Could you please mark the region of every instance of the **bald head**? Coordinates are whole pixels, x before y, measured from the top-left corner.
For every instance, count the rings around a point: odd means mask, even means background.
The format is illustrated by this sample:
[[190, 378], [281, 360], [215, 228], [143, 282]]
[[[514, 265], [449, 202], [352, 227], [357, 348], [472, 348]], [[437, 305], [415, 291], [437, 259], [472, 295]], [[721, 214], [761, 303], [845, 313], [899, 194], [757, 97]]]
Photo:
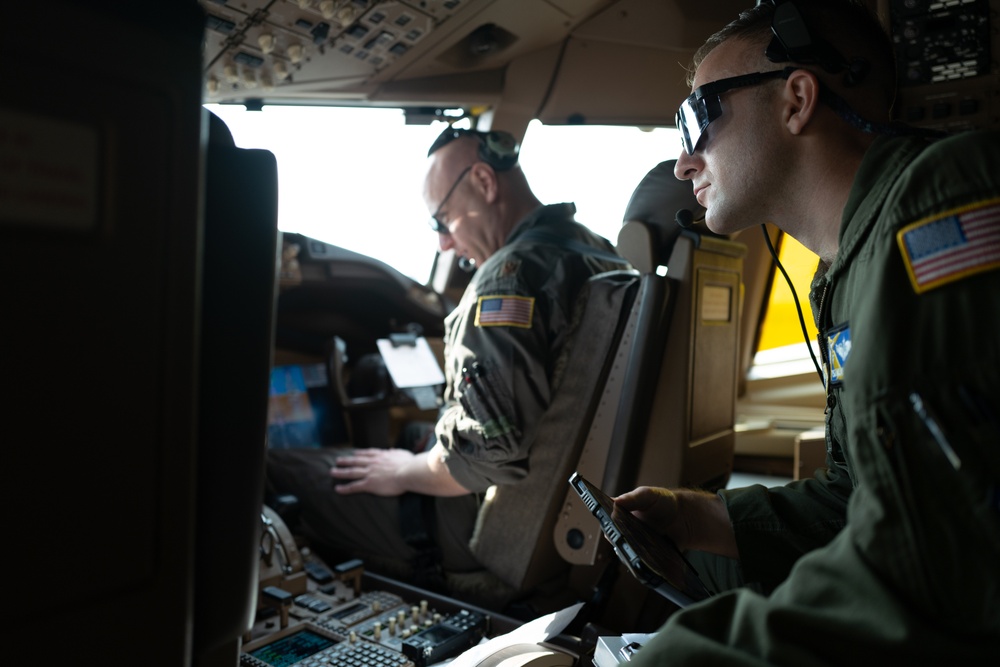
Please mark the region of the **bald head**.
[[442, 250], [454, 249], [459, 256], [480, 264], [502, 247], [510, 233], [519, 221], [542, 204], [531, 191], [524, 174], [518, 165], [499, 171], [484, 160], [480, 153], [482, 136], [472, 133], [454, 133], [444, 142], [436, 142], [430, 153], [424, 185], [424, 198], [428, 209], [437, 221], [439, 232], [439, 245]]
[[[434, 151], [429, 157], [424, 185], [425, 200], [431, 193], [427, 191], [442, 187], [446, 190], [466, 167], [475, 164], [478, 160], [478, 141], [471, 137], [461, 137]], [[436, 198], [432, 197], [429, 201], [439, 200], [445, 195], [443, 190]]]

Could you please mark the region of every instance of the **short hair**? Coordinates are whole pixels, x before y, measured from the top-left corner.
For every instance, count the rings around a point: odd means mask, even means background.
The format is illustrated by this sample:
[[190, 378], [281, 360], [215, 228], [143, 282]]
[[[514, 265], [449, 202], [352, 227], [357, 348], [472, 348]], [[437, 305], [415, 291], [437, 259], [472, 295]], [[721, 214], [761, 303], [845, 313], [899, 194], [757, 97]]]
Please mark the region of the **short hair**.
[[[827, 42], [849, 63], [864, 61], [867, 67], [863, 78], [855, 85], [867, 91], [879, 91], [884, 95], [887, 113], [896, 95], [896, 70], [893, 43], [882, 24], [863, 0], [808, 0], [794, 3], [813, 40]], [[693, 78], [695, 70], [713, 49], [731, 38], [767, 44], [772, 36], [771, 24], [778, 2], [764, 1], [741, 13], [738, 18], [711, 36], [695, 53], [689, 78]]]

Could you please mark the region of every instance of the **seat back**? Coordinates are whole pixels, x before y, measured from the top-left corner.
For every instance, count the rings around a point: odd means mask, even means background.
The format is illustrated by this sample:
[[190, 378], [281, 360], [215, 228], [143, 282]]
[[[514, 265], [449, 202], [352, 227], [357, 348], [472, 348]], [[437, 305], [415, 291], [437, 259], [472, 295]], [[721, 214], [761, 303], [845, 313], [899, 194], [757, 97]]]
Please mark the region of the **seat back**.
[[234, 642], [252, 626], [256, 602], [260, 516], [264, 486], [264, 459], [266, 450], [268, 385], [273, 337], [279, 242], [277, 223], [278, 180], [276, 159], [268, 150], [236, 148], [228, 128], [218, 117], [206, 111], [210, 124], [205, 164], [204, 228], [202, 241], [201, 327], [199, 361], [196, 542], [195, 547], [194, 648], [198, 654], [226, 641]]
[[[630, 216], [619, 235], [618, 251], [642, 272], [640, 294], [636, 304], [638, 326], [633, 337], [623, 338], [619, 352], [629, 360], [608, 378], [608, 387], [616, 392], [617, 407], [592, 425], [595, 443], [584, 449], [576, 470], [613, 496], [641, 485], [670, 487], [691, 486], [713, 489], [726, 485], [732, 467], [738, 359], [742, 257], [746, 249], [740, 244], [693, 230], [683, 230], [674, 223], [674, 212], [689, 202], [671, 196], [672, 166], [671, 162], [659, 165], [636, 191], [650, 193], [658, 207], [648, 214]], [[580, 567], [578, 587], [593, 585], [603, 565], [611, 556], [595, 519], [573, 490], [566, 488], [563, 506], [552, 537], [562, 558]], [[686, 185], [683, 194], [692, 199]]]
[[632, 271], [614, 271], [591, 277], [579, 299], [575, 326], [578, 334], [573, 337], [562, 379], [535, 433], [530, 455], [530, 470], [525, 479], [516, 485], [494, 487], [480, 509], [471, 545], [478, 560], [490, 571], [517, 591], [526, 591], [568, 569], [567, 563], [557, 554], [551, 535], [564, 496], [565, 484], [560, 484], [572, 473], [583, 450], [591, 442], [590, 428], [592, 423], [606, 423], [597, 416], [615, 406], [607, 400], [607, 382], [613, 368], [625, 362], [617, 352], [621, 340], [634, 325], [634, 306], [639, 284], [638, 275]]

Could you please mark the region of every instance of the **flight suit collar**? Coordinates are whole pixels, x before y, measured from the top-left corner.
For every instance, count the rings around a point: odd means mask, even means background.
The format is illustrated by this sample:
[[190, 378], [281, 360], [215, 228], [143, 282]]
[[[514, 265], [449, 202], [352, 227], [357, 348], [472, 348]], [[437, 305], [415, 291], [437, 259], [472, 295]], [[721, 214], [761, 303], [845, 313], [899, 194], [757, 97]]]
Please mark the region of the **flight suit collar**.
[[893, 138], [881, 136], [876, 138], [866, 153], [855, 177], [847, 203], [844, 209], [839, 234], [839, 246], [837, 255], [826, 275], [828, 280], [832, 280], [847, 267], [877, 219], [887, 197], [901, 173], [928, 144], [927, 140], [911, 137]]
[[540, 206], [523, 218], [514, 228], [508, 236], [505, 245], [509, 244], [530, 229], [544, 223], [548, 220], [571, 220], [575, 214], [576, 208], [574, 203], [567, 202]]
[[927, 140], [910, 137], [894, 138], [879, 136], [869, 147], [856, 174], [843, 212], [839, 235], [839, 251], [829, 268], [821, 261], [811, 284], [810, 299], [816, 325], [820, 334], [820, 346], [828, 348], [823, 352], [824, 382], [828, 390], [840, 384], [838, 372], [843, 366], [833, 363], [838, 359], [843, 362], [847, 358], [834, 357], [834, 345], [845, 340], [849, 350], [851, 333], [849, 322], [844, 319], [843, 307], [837, 308], [833, 305], [835, 288], [841, 274], [846, 274], [880, 216], [891, 191], [902, 173], [928, 144]]

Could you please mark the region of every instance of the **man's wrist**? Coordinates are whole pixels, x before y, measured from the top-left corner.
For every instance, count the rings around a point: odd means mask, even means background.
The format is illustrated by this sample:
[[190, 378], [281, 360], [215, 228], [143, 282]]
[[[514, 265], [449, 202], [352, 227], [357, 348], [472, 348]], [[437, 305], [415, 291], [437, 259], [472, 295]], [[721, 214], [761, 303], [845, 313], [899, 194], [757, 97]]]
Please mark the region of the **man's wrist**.
[[709, 552], [738, 560], [739, 556], [735, 535], [729, 516], [728, 509], [723, 499], [717, 494], [698, 490], [687, 489], [674, 491], [677, 498], [679, 513], [686, 526], [688, 538], [686, 548]]

